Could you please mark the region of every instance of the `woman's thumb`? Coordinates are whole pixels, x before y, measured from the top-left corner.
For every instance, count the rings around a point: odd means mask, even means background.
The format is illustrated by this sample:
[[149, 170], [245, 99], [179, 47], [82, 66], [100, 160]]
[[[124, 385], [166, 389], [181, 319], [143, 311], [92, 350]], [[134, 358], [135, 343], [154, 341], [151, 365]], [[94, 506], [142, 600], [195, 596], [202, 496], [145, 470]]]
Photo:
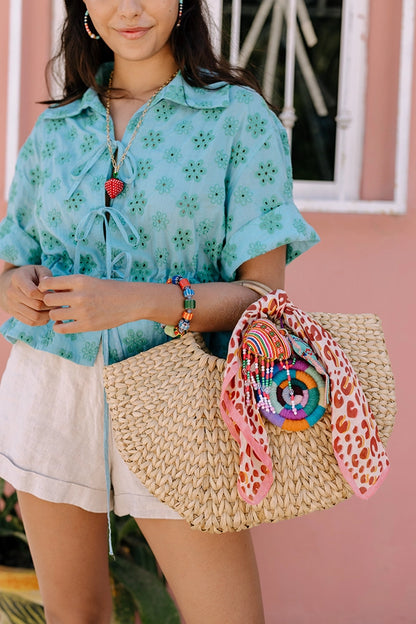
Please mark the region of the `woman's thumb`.
[[49, 268], [41, 265], [35, 267], [36, 272], [38, 279], [38, 285], [40, 281], [40, 280], [45, 277], [51, 277], [52, 273]]

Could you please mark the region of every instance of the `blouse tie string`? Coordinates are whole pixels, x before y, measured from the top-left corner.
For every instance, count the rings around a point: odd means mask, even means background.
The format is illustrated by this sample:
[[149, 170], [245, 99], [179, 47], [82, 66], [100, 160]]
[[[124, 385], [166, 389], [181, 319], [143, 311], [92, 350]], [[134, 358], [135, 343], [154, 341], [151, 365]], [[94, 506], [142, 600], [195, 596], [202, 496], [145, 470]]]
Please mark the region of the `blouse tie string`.
[[69, 200], [76, 191], [81, 182], [85, 176], [94, 166], [100, 158], [106, 151], [106, 146], [100, 145], [94, 152], [90, 152], [87, 157], [76, 169], [72, 174], [74, 181], [72, 185], [69, 189], [65, 199]]
[[[140, 235], [128, 217], [112, 205], [105, 205], [90, 211], [79, 223], [75, 233], [75, 247], [74, 274], [80, 273], [81, 255], [80, 244], [87, 238], [93, 227], [100, 223], [104, 230], [105, 247], [106, 259], [106, 279], [120, 279], [129, 280], [132, 264], [132, 254], [126, 251], [119, 252], [113, 259], [112, 229], [110, 225], [111, 219], [127, 245], [135, 249], [140, 244]], [[107, 515], [109, 552], [110, 556], [114, 556], [112, 541], [111, 522], [110, 518], [111, 500], [110, 450], [110, 415], [107, 401], [104, 391], [104, 431], [103, 446], [107, 504]], [[104, 365], [109, 365], [109, 330], [103, 330], [102, 335], [102, 341]], [[125, 258], [125, 267], [124, 271], [116, 267]]]
[[[222, 416], [232, 436], [239, 443], [240, 455], [238, 490], [240, 497], [250, 504], [259, 504], [267, 494], [273, 481], [273, 466], [269, 451], [269, 444], [262, 417], [255, 402], [247, 404], [245, 399], [241, 355], [242, 340], [245, 332], [254, 319], [267, 318], [274, 320], [282, 319], [291, 332], [309, 344], [328, 372], [331, 388], [331, 416], [332, 446], [341, 472], [355, 494], [360, 498], [367, 499], [378, 489], [389, 469], [389, 461], [379, 436], [376, 422], [357, 377], [347, 357], [328, 332], [311, 317], [293, 304], [283, 290], [277, 290], [253, 303], [239, 320], [231, 336], [220, 404]], [[348, 431], [356, 427], [360, 434], [355, 436], [348, 435]], [[338, 374], [341, 369], [343, 374]]]
[[[88, 158], [84, 162], [80, 164], [73, 176], [75, 179], [66, 196], [67, 201], [76, 191], [81, 182], [86, 175], [103, 155], [103, 154], [107, 154], [107, 145], [101, 145], [93, 152], [88, 154]], [[122, 165], [123, 175], [123, 179], [126, 184], [131, 184], [137, 176], [137, 159], [129, 153], [126, 156]], [[118, 141], [113, 141], [116, 147], [119, 151], [123, 149], [122, 143]]]
[[[86, 239], [97, 222], [102, 223], [104, 228], [106, 261], [106, 279], [128, 279], [130, 275], [132, 264], [132, 255], [126, 251], [119, 252], [113, 259], [112, 229], [110, 225], [110, 218], [121, 235], [126, 244], [133, 248], [137, 248], [140, 242], [140, 236], [137, 230], [128, 217], [119, 210], [113, 206], [103, 206], [90, 211], [79, 223], [74, 236], [75, 244], [74, 274], [80, 273], [81, 263], [81, 243]], [[125, 260], [125, 266], [124, 271], [117, 267], [124, 258]]]

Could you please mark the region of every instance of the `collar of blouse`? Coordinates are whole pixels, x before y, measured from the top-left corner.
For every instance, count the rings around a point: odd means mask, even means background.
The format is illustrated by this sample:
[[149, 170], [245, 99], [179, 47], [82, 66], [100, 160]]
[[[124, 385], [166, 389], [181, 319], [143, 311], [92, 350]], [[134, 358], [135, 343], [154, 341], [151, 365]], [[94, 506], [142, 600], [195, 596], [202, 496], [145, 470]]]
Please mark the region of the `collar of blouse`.
[[[229, 85], [224, 82], [215, 82], [206, 89], [192, 86], [187, 83], [180, 72], [176, 76], [165, 88], [161, 90], [152, 103], [152, 107], [156, 106], [159, 101], [163, 99], [181, 105], [197, 109], [205, 109], [226, 108], [230, 102]], [[45, 117], [54, 119], [65, 118], [78, 115], [86, 109], [90, 108], [104, 117], [106, 113], [105, 107], [102, 103], [96, 92], [93, 88], [89, 88], [81, 98], [67, 105], [59, 107], [55, 106], [51, 106], [44, 114]], [[97, 81], [101, 84], [107, 84], [113, 67], [113, 63], [105, 63], [100, 69], [97, 75]]]

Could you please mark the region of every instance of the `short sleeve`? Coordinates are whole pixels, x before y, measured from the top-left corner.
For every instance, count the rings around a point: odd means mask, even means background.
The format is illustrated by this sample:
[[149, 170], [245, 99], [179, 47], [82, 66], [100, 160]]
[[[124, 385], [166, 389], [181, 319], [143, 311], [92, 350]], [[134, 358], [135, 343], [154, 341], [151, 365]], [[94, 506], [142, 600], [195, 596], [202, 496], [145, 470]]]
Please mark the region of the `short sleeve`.
[[41, 264], [41, 248], [37, 237], [34, 218], [37, 198], [37, 189], [40, 183], [41, 172], [35, 152], [34, 130], [21, 149], [19, 154], [9, 195], [7, 215], [0, 223], [0, 258], [7, 262], [19, 266], [30, 264]]
[[244, 262], [283, 245], [287, 246], [287, 264], [307, 250], [319, 241], [318, 235], [302, 216], [292, 200], [292, 171], [289, 145], [286, 132], [279, 120], [264, 104], [259, 111], [247, 115], [238, 140], [234, 145], [231, 160], [226, 209], [226, 235], [221, 260], [222, 277], [226, 282], [235, 279], [236, 270]]

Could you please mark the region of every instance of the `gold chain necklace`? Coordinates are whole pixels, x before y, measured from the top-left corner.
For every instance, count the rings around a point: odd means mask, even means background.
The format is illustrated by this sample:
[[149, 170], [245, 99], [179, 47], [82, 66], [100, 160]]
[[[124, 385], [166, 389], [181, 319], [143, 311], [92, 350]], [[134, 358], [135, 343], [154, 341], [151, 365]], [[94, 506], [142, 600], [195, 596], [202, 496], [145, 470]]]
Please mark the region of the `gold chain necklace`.
[[114, 71], [111, 73], [108, 85], [105, 108], [106, 108], [106, 133], [107, 145], [113, 168], [112, 176], [105, 183], [105, 189], [109, 198], [113, 199], [121, 193], [125, 185], [123, 181], [118, 178], [118, 173], [137, 134], [143, 122], [145, 116], [158, 93], [175, 78], [179, 70], [176, 70], [163, 85], [156, 90], [148, 101], [139, 119], [128, 143], [118, 163], [114, 156], [112, 146], [110, 128], [110, 105], [111, 97], [110, 97]]

